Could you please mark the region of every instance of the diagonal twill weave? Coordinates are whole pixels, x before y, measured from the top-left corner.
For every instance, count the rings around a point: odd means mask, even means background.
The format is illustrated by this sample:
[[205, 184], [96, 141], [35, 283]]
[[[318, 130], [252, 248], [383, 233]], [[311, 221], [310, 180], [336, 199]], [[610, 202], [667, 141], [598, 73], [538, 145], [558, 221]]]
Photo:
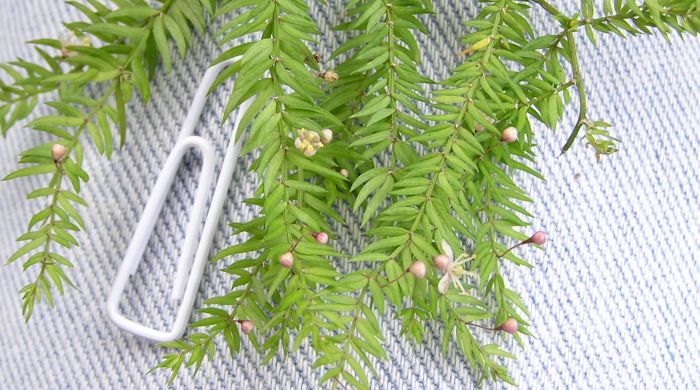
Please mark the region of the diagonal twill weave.
[[[522, 177], [521, 181], [534, 200], [535, 228], [548, 231], [550, 239], [544, 252], [523, 248], [536, 267], [532, 270], [510, 268], [505, 271], [512, 288], [523, 293], [537, 338], [527, 339], [525, 350], [509, 346], [520, 358], [508, 366], [522, 388], [700, 388], [700, 342], [696, 328], [700, 315], [700, 208], [700, 137], [700, 39], [672, 37], [670, 46], [659, 36], [628, 39], [599, 36], [599, 48], [584, 45], [581, 58], [589, 93], [591, 116], [611, 120], [623, 141], [620, 152], [597, 164], [591, 152], [578, 144], [563, 158], [557, 154], [575, 120], [575, 108], [571, 106], [558, 134], [541, 132], [538, 167], [548, 182]], [[27, 326], [21, 317], [18, 289], [31, 277], [15, 265], [0, 271], [0, 348], [5, 353], [0, 362], [0, 389], [162, 388], [167, 380], [165, 372], [145, 374], [165, 351], [116, 328], [104, 314], [104, 304], [115, 273], [163, 162], [172, 147], [200, 79], [217, 52], [211, 36], [199, 37], [186, 61], [177, 61], [170, 76], [159, 75], [154, 82], [152, 103], [145, 107], [135, 104], [130, 107], [128, 144], [109, 161], [87, 152], [86, 168], [92, 178], [82, 191], [91, 208], [84, 214], [87, 230], [73, 256], [77, 264], [71, 276], [81, 290], [67, 292], [53, 311], [41, 305]], [[156, 328], [171, 322], [176, 309], [169, 299], [173, 276], [201, 164], [197, 154], [186, 157], [140, 267], [123, 300], [122, 312]], [[442, 356], [439, 326], [428, 327], [425, 344], [415, 346], [399, 338], [400, 324], [387, 315], [382, 319], [390, 360], [377, 365], [381, 375], [372, 385], [379, 389], [440, 389], [473, 388], [475, 384], [466, 364], [454, 351]], [[212, 363], [206, 362], [197, 376], [184, 371], [175, 382], [175, 388], [316, 389], [320, 373], [311, 368], [311, 349], [307, 346], [284, 361], [280, 356], [261, 368], [254, 350], [245, 343], [240, 355], [232, 359], [223, 354]], [[79, 18], [64, 2], [52, 0], [0, 1], [0, 62], [33, 55], [24, 41], [42, 36], [61, 36], [61, 21]], [[462, 22], [476, 13], [477, 1], [436, 0], [435, 14], [425, 19], [430, 35], [421, 39], [424, 52], [423, 72], [440, 80], [457, 64]], [[25, 193], [36, 186], [27, 179], [0, 183], [0, 258], [7, 258], [17, 246], [12, 240], [23, 232], [27, 219], [39, 205], [24, 201]], [[254, 178], [244, 172], [249, 161], [240, 162], [214, 245], [214, 252], [232, 243], [226, 222], [251, 218], [252, 209], [238, 202], [254, 191]], [[230, 125], [218, 126], [227, 96], [222, 87], [209, 100], [197, 131], [213, 142], [222, 157], [230, 135]], [[344, 37], [330, 28], [343, 19], [343, 1], [332, 0], [326, 8], [313, 1], [312, 11], [322, 30], [319, 50], [327, 56]], [[14, 169], [19, 151], [44, 141], [40, 134], [16, 127], [0, 144], [0, 176]], [[207, 266], [196, 305], [224, 291], [231, 281], [213, 265]], [[359, 233], [357, 217], [342, 209], [347, 225], [334, 245], [354, 253], [366, 243]], [[541, 32], [552, 28], [539, 13], [534, 23]], [[565, 10], [573, 12], [579, 2], [559, 0]], [[483, 340], [498, 336], [479, 334]]]

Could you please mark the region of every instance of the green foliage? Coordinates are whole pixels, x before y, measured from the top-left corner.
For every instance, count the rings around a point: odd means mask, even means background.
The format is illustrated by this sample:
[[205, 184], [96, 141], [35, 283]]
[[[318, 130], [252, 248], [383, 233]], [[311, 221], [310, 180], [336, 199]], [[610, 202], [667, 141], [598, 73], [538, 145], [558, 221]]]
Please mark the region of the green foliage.
[[[214, 260], [234, 255], [257, 252], [255, 256], [236, 261], [221, 271], [237, 276], [229, 294], [211, 299], [206, 304], [217, 306], [203, 309], [207, 316], [193, 325], [206, 327], [206, 333], [187, 336], [187, 340], [172, 346], [178, 351], [168, 356], [158, 365], [177, 372], [183, 364], [199, 366], [206, 350], [213, 356], [216, 350], [211, 341], [218, 335], [224, 336], [231, 355], [239, 350], [240, 342], [236, 321], [252, 320], [259, 332], [266, 335], [265, 343], [258, 343], [254, 331], [247, 336], [264, 355], [263, 363], [271, 359], [281, 350], [285, 355], [291, 348], [296, 350], [307, 335], [312, 334], [316, 340], [320, 331], [339, 323], [337, 310], [317, 296], [320, 286], [337, 285], [339, 276], [330, 258], [341, 256], [335, 250], [314, 240], [312, 233], [331, 230], [328, 220], [343, 221], [332, 207], [339, 193], [347, 192], [349, 185], [339, 171], [336, 159], [357, 160], [363, 157], [349, 151], [343, 123], [318, 103], [326, 98], [321, 86], [323, 79], [313, 75], [318, 66], [308, 44], [314, 42], [318, 31], [309, 16], [306, 3], [299, 0], [282, 0], [263, 2], [230, 2], [222, 5], [217, 14], [238, 13], [219, 33], [221, 45], [231, 45], [215, 62], [235, 60], [221, 75], [219, 82], [236, 77], [224, 115], [224, 120], [248, 98], [253, 102], [245, 113], [240, 128], [251, 127], [243, 152], [250, 153], [257, 150], [259, 156], [250, 168], [259, 175], [260, 183], [256, 197], [245, 201], [259, 209], [259, 217], [251, 221], [232, 225], [236, 234], [246, 238], [243, 242], [223, 250]], [[334, 133], [333, 141], [309, 158], [295, 147], [295, 140], [302, 138], [301, 129], [317, 132], [330, 127]], [[286, 252], [294, 257], [293, 267], [286, 269], [277, 260]], [[258, 36], [254, 42], [235, 43], [234, 39], [251, 35]]]
[[560, 23], [562, 30], [555, 39], [561, 46], [562, 55], [570, 62], [573, 73], [573, 79], [577, 87], [580, 107], [578, 120], [562, 150], [562, 155], [573, 145], [581, 129], [585, 129], [586, 145], [592, 146], [598, 157], [616, 152], [617, 139], [611, 136], [606, 129], [611, 126], [601, 121], [591, 121], [587, 116], [587, 98], [578, 60], [574, 33], [583, 28], [588, 38], [592, 43], [596, 43], [595, 31], [606, 33], [613, 33], [623, 37], [627, 35], [649, 34], [655, 31], [659, 32], [668, 39], [669, 34], [673, 32], [696, 35], [700, 30], [700, 4], [693, 0], [644, 0], [641, 5], [635, 0], [603, 0], [603, 16], [596, 16], [593, 0], [581, 0], [581, 11], [570, 18], [544, 0], [532, 0], [548, 12]]
[[[6, 176], [4, 180], [27, 176], [50, 175], [49, 184], [30, 193], [27, 199], [45, 199], [48, 204], [31, 218], [27, 232], [17, 239], [26, 243], [9, 258], [8, 263], [27, 256], [23, 268], [40, 267], [36, 279], [22, 288], [24, 317], [29, 320], [35, 304], [43, 298], [53, 306], [52, 285], [62, 294], [64, 284], [73, 285], [61, 267], [73, 267], [72, 262], [54, 252], [53, 243], [68, 248], [79, 245], [75, 234], [85, 228], [76, 206], [88, 206], [79, 195], [81, 182], [87, 182], [88, 176], [82, 167], [85, 142], [89, 139], [98, 153], [110, 157], [114, 149], [114, 138], [119, 137], [120, 147], [125, 143], [127, 106], [135, 92], [139, 94], [143, 102], [147, 102], [150, 95], [149, 82], [161, 58], [169, 70], [171, 56], [168, 41], [173, 40], [183, 55], [192, 42], [193, 28], [202, 31], [205, 26], [205, 13], [213, 11], [214, 3], [209, 1], [167, 0], [155, 9], [138, 0], [117, 2], [117, 8], [110, 8], [98, 1], [92, 0], [89, 6], [76, 2], [67, 2], [83, 13], [89, 22], [66, 23], [72, 38], [63, 40], [43, 39], [32, 41], [44, 62], [37, 64], [22, 59], [1, 66], [14, 83], [0, 85], [0, 123], [3, 134], [16, 122], [27, 117], [36, 106], [40, 96], [53, 92], [55, 100], [46, 103], [56, 114], [35, 118], [26, 125], [31, 129], [48, 133], [55, 137], [55, 141], [22, 152], [19, 163], [26, 166]], [[59, 161], [52, 160], [51, 149], [53, 143], [66, 146], [65, 156]], [[97, 100], [89, 97], [88, 88], [104, 92]]]
[[[22, 288], [26, 319], [42, 296], [52, 305], [52, 288], [72, 284], [62, 269], [73, 264], [55, 251], [53, 243], [68, 248], [78, 245], [74, 235], [85, 228], [76, 206], [86, 206], [78, 192], [88, 176], [82, 168], [85, 139], [89, 139], [99, 154], [112, 155], [116, 135], [124, 143], [128, 103], [137, 92], [145, 103], [150, 98], [149, 81], [161, 62], [166, 71], [172, 67], [173, 47], [184, 57], [195, 31], [207, 28], [206, 14], [228, 20], [216, 36], [223, 50], [216, 63], [230, 61], [213, 88], [233, 79], [223, 121], [250, 99], [240, 127], [248, 132], [243, 151], [257, 157], [250, 168], [260, 181], [255, 195], [244, 202], [258, 210], [256, 219], [230, 224], [239, 241], [214, 257], [233, 280], [226, 294], [208, 299], [185, 339], [163, 345], [171, 350], [155, 368], [170, 370], [172, 382], [184, 366], [198, 370], [206, 358], [215, 359], [219, 339], [231, 356], [239, 352], [243, 342], [250, 342], [261, 355], [263, 365], [279, 353], [296, 352], [307, 339], [315, 351], [314, 366], [323, 371], [320, 386], [369, 388], [377, 372], [374, 361], [387, 358], [378, 318], [390, 309], [402, 326], [402, 335], [419, 344], [429, 323], [442, 323], [445, 351], [455, 344], [479, 382], [489, 380], [515, 383], [502, 363], [515, 355], [477, 338], [476, 327], [494, 331], [509, 318], [519, 323], [516, 341], [529, 334], [526, 309], [518, 293], [508, 288], [502, 267], [531, 265], [511, 250], [526, 243], [530, 214], [525, 206], [532, 201], [515, 179], [521, 173], [544, 179], [532, 166], [536, 158], [534, 121], [555, 130], [575, 89], [580, 115], [561, 153], [566, 152], [584, 131], [583, 139], [600, 156], [618, 150], [606, 122], [590, 120], [576, 39], [584, 33], [595, 44], [596, 34], [697, 33], [700, 26], [700, 6], [696, 0], [605, 0], [598, 14], [591, 0], [581, 1], [581, 11], [569, 17], [544, 0], [484, 0], [478, 17], [465, 23], [470, 31], [464, 37], [463, 61], [446, 80], [433, 81], [418, 72], [421, 56], [416, 36], [427, 31], [422, 21], [433, 13], [430, 0], [349, 0], [345, 22], [336, 27], [352, 36], [331, 55], [338, 69], [321, 69], [322, 59], [311, 51], [319, 32], [304, 0], [167, 0], [156, 9], [139, 0], [116, 0], [114, 10], [95, 0], [88, 6], [72, 2], [90, 21], [65, 24], [76, 36], [70, 42], [48, 39], [35, 40], [42, 65], [20, 60], [1, 66], [13, 82], [0, 85], [0, 127], [4, 134], [13, 124], [28, 117], [42, 95], [53, 93], [55, 114], [34, 119], [27, 126], [53, 135], [58, 140], [23, 152], [19, 162], [25, 165], [5, 179], [50, 174], [49, 184], [30, 193], [28, 199], [45, 198], [49, 204], [32, 218], [22, 246], [8, 261], [26, 258], [24, 267], [41, 266], [36, 281]], [[371, 242], [353, 257], [337, 251], [315, 236], [345, 222], [336, 209], [343, 203], [362, 213], [361, 225]], [[532, 5], [541, 7], [561, 29], [553, 35], [536, 36], [529, 22]], [[453, 264], [444, 272], [435, 267], [434, 257], [440, 253], [452, 258]], [[354, 261], [357, 271], [342, 274], [335, 268], [340, 261]], [[54, 142], [66, 146], [65, 156], [55, 162], [50, 151]], [[518, 138], [513, 143], [501, 138], [505, 128], [517, 128]], [[409, 270], [417, 261], [427, 266], [425, 278]], [[88, 87], [104, 92], [98, 99], [84, 97]], [[291, 267], [281, 265], [282, 256], [294, 258]], [[255, 329], [242, 328], [251, 320]]]

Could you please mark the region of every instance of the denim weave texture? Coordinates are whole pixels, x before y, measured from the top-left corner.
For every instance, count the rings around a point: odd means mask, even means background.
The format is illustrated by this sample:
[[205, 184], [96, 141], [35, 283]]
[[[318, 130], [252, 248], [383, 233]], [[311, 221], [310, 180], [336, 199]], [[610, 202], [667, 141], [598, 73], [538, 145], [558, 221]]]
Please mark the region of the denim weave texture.
[[[476, 331], [483, 342], [504, 342], [519, 358], [506, 364], [522, 389], [700, 389], [700, 288], [700, 180], [700, 39], [672, 37], [669, 44], [659, 35], [625, 39], [600, 35], [598, 48], [581, 38], [581, 60], [589, 96], [589, 117], [614, 122], [614, 133], [623, 140], [620, 152], [597, 163], [592, 152], [578, 142], [565, 157], [558, 153], [577, 117], [576, 101], [566, 109], [566, 117], [556, 133], [537, 126], [538, 157], [536, 168], [548, 179], [544, 182], [522, 175], [515, 178], [535, 200], [533, 230], [548, 231], [549, 239], [544, 251], [521, 247], [518, 252], [536, 266], [531, 270], [504, 265], [504, 275], [511, 288], [522, 293], [536, 338], [526, 338], [523, 351], [506, 336]], [[146, 389], [166, 387], [167, 372], [146, 373], [167, 350], [120, 330], [107, 318], [104, 307], [110, 287], [150, 191], [175, 140], [202, 75], [218, 52], [212, 34], [197, 37], [186, 60], [176, 59], [171, 73], [157, 72], [150, 104], [132, 103], [129, 107], [127, 144], [108, 161], [87, 147], [85, 168], [92, 177], [81, 193], [91, 205], [82, 211], [88, 231], [77, 236], [82, 246], [69, 253], [77, 267], [68, 274], [80, 290], [68, 290], [51, 311], [45, 304], [37, 306], [30, 322], [25, 324], [21, 314], [19, 289], [35, 277], [35, 270], [23, 274], [19, 263], [0, 269], [0, 389]], [[165, 328], [173, 320], [176, 307], [170, 300], [173, 275], [195, 191], [201, 161], [194, 152], [185, 158], [140, 267], [122, 299], [122, 312], [149, 325]], [[453, 344], [447, 356], [441, 353], [441, 326], [428, 323], [424, 343], [417, 346], [399, 337], [400, 325], [387, 311], [382, 321], [389, 360], [376, 363], [380, 376], [371, 383], [375, 389], [451, 389], [476, 388], [475, 376]], [[205, 362], [197, 376], [183, 369], [173, 387], [185, 389], [316, 389], [322, 373], [312, 368], [314, 354], [308, 343], [285, 360], [280, 355], [265, 366], [247, 341], [238, 356], [230, 358], [222, 340], [218, 340], [218, 359]], [[36, 57], [26, 40], [67, 34], [60, 22], [80, 19], [76, 10], [57, 0], [0, 0], [0, 61]], [[435, 79], [444, 79], [460, 60], [462, 23], [477, 14], [477, 0], [434, 0], [435, 14], [424, 17], [430, 35], [419, 37], [424, 53], [421, 71]], [[25, 194], [47, 183], [46, 177], [0, 182], [0, 258], [7, 259], [19, 245], [13, 240], [24, 232], [31, 217], [44, 203], [25, 200]], [[237, 242], [226, 223], [252, 219], [255, 210], [240, 203], [254, 192], [256, 181], [245, 169], [252, 160], [246, 156], [238, 166], [211, 253]], [[219, 127], [228, 88], [219, 88], [209, 99], [197, 132], [213, 142], [221, 161], [231, 132], [230, 123]], [[311, 1], [311, 13], [322, 29], [318, 50], [327, 57], [345, 38], [331, 28], [344, 19], [343, 1], [331, 0], [326, 7]], [[16, 170], [20, 151], [49, 140], [45, 135], [22, 128], [20, 123], [0, 143], [0, 175]], [[233, 279], [218, 271], [222, 263], [207, 265], [196, 304], [225, 292]], [[360, 233], [358, 216], [343, 208], [348, 227], [339, 228], [340, 238], [330, 244], [355, 254], [367, 243]], [[555, 31], [556, 25], [543, 12], [533, 9], [534, 25], [539, 33]], [[572, 15], [579, 6], [577, 0], [552, 1]], [[503, 385], [487, 384], [483, 388], [507, 388]], [[33, 115], [51, 113], [42, 107]]]

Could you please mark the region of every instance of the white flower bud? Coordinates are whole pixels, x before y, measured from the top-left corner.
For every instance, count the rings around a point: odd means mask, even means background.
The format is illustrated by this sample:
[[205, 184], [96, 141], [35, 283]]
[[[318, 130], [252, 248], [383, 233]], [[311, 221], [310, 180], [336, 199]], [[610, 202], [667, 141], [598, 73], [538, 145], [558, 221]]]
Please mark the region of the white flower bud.
[[546, 234], [544, 231], [538, 231], [532, 235], [528, 240], [528, 241], [540, 246], [545, 244], [547, 239]]
[[51, 148], [51, 155], [53, 159], [55, 162], [59, 162], [63, 159], [65, 155], [67, 150], [66, 146], [65, 146], [61, 144], [53, 144]]
[[251, 332], [254, 328], [254, 323], [250, 320], [245, 320], [240, 322], [240, 328], [242, 333], [247, 334]]
[[449, 267], [451, 262], [449, 257], [447, 255], [441, 254], [434, 257], [434, 263], [437, 269], [443, 272], [447, 271]]
[[425, 277], [426, 273], [426, 267], [424, 263], [420, 261], [415, 261], [409, 268], [409, 272], [414, 275], [417, 279], [422, 279]]
[[293, 256], [291, 252], [286, 252], [280, 256], [279, 261], [280, 265], [284, 267], [285, 268], [290, 268], [293, 266], [294, 260]]
[[498, 328], [496, 328], [511, 334], [513, 334], [517, 332], [518, 328], [518, 321], [513, 318], [509, 318]]
[[518, 130], [514, 127], [509, 127], [504, 130], [502, 134], [501, 141], [507, 143], [511, 143], [515, 142], [518, 138]]
[[313, 235], [316, 241], [320, 244], [324, 245], [328, 242], [329, 238], [328, 234], [325, 232], [314, 233]]
[[323, 129], [321, 132], [321, 141], [323, 144], [327, 144], [331, 142], [333, 138], [333, 131], [330, 129]]

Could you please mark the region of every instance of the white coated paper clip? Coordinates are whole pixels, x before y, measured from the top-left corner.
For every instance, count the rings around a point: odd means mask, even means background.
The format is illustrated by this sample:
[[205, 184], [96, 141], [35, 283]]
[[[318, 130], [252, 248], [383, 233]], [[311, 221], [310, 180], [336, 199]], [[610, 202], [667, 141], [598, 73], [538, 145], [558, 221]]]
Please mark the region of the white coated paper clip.
[[[192, 135], [201, 115], [208, 93], [218, 74], [236, 59], [214, 65], [206, 71], [183, 124], [178, 140], [167, 159], [148, 200], [112, 286], [106, 307], [108, 315], [115, 324], [132, 333], [157, 342], [173, 341], [181, 337], [185, 330], [206, 263], [213, 239], [241, 149], [241, 143], [236, 141], [236, 133], [242, 116], [250, 104], [250, 100], [244, 102], [238, 110], [234, 122], [234, 131], [229, 142], [203, 229], [200, 222], [205, 211], [207, 198], [214, 175], [215, 163], [215, 155], [212, 144], [202, 137]], [[172, 300], [181, 300], [174, 322], [170, 330], [160, 330], [151, 328], [127, 318], [119, 312], [118, 305], [130, 276], [135, 273], [144, 253], [146, 247], [185, 152], [191, 148], [198, 148], [201, 152], [203, 163], [198, 185], [177, 267], [172, 294]]]

